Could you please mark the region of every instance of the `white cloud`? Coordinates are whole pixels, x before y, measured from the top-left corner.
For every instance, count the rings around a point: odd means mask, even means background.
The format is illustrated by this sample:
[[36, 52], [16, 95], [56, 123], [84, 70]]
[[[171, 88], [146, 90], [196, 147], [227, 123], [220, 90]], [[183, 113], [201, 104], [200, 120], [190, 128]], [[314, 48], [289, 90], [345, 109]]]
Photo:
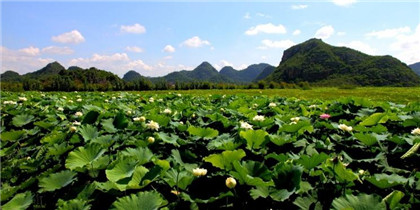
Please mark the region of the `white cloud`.
[[71, 60], [68, 64], [70, 66], [78, 66], [84, 68], [97, 67], [95, 68], [106, 70], [115, 73], [121, 77], [129, 70], [135, 70], [139, 72], [143, 75], [145, 71], [149, 71], [154, 70], [152, 66], [148, 65], [141, 60], [134, 60], [130, 59], [126, 53], [117, 53], [110, 55], [103, 55], [94, 53], [90, 58], [76, 58]]
[[407, 34], [411, 32], [411, 31], [410, 27], [407, 26], [405, 27], [391, 29], [387, 29], [379, 31], [373, 31], [366, 34], [364, 35], [368, 37], [373, 37], [381, 39], [382, 38], [394, 38], [398, 36], [403, 34]]
[[48, 54], [65, 55], [73, 54], [74, 52], [74, 50], [68, 47], [51, 46], [49, 46], [42, 49], [42, 53]]
[[327, 39], [334, 34], [334, 28], [330, 25], [326, 26], [324, 26], [317, 30], [315, 34], [315, 36], [316, 38]]
[[209, 41], [205, 40], [201, 40], [200, 37], [196, 36], [193, 37], [184, 41], [181, 45], [182, 46], [186, 46], [192, 48], [196, 48], [201, 47], [205, 45], [211, 45], [211, 43]]
[[166, 56], [162, 58], [165, 60], [169, 60], [173, 58], [173, 56]]
[[37, 56], [31, 55], [27, 52], [19, 50], [14, 50], [6, 48], [7, 47], [0, 46], [0, 55], [2, 60], [1, 69], [2, 73], [7, 70], [12, 70], [21, 74], [25, 74], [26, 73], [35, 71], [40, 69], [44, 67], [49, 63], [53, 62], [54, 60], [50, 58], [42, 58]]
[[127, 46], [125, 49], [125, 50], [130, 52], [141, 53], [145, 51], [141, 48], [136, 46]]
[[57, 36], [53, 36], [51, 39], [53, 40], [51, 41], [62, 43], [70, 43], [77, 44], [85, 41], [85, 39], [82, 35], [78, 30], [72, 30], [72, 31], [61, 34]]
[[272, 41], [272, 40], [265, 39], [260, 42], [264, 45], [258, 47], [258, 49], [278, 48], [281, 48], [286, 49], [296, 44], [293, 41], [289, 40]]
[[40, 54], [40, 49], [38, 48], [36, 48], [32, 46], [31, 46], [27, 48], [20, 49], [19, 52], [21, 52], [27, 55], [32, 56], [36, 56]]
[[337, 32], [338, 37], [339, 36], [343, 36], [346, 35], [346, 32]]
[[410, 34], [401, 34], [396, 37], [396, 41], [391, 44], [390, 46], [391, 50], [396, 52], [394, 56], [408, 64], [411, 64], [416, 62], [420, 62], [420, 24], [418, 24], [415, 30], [415, 31]]
[[243, 18], [246, 19], [251, 19], [250, 13], [248, 11], [244, 16]]
[[277, 26], [271, 23], [267, 23], [269, 24], [261, 24], [254, 27], [252, 27], [245, 32], [246, 35], [257, 35], [258, 33], [277, 34], [285, 34], [286, 32], [286, 28], [282, 25], [281, 24], [277, 25]]
[[261, 17], [267, 18], [271, 18], [271, 16], [261, 13], [257, 13], [256, 16]]
[[293, 5], [290, 7], [294, 10], [306, 9], [308, 6], [309, 5], [300, 4], [302, 5]]
[[224, 60], [220, 60], [220, 62], [216, 64], [213, 65], [215, 69], [219, 70], [219, 71], [224, 67], [229, 66], [237, 70], [242, 70], [248, 67], [248, 65], [244, 64], [239, 65], [235, 65], [232, 63], [228, 61]]
[[295, 36], [301, 34], [301, 31], [297, 29], [298, 30], [293, 31], [292, 35], [293, 34]]
[[347, 7], [357, 2], [357, 0], [331, 0], [331, 2], [338, 6], [342, 6]]
[[376, 55], [378, 54], [378, 50], [365, 43], [361, 41], [350, 41], [352, 42], [344, 43], [339, 43], [338, 46], [343, 46], [351, 48], [367, 54], [372, 55]]
[[121, 25], [120, 29], [122, 33], [123, 32], [128, 33], [141, 34], [146, 32], [146, 28], [143, 26], [137, 23], [133, 25]]
[[165, 52], [172, 53], [176, 51], [174, 47], [170, 45], [166, 45], [163, 50]]

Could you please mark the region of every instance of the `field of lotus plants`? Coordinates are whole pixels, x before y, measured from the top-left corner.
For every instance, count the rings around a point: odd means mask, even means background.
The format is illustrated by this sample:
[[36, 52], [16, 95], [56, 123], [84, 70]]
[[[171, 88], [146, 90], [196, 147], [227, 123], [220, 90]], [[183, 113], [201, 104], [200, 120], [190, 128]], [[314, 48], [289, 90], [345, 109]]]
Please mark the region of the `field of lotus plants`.
[[345, 98], [333, 100], [303, 100], [262, 95], [184, 94], [175, 93], [121, 92], [46, 93], [34, 92], [17, 93], [1, 92], [1, 151], [1, 206], [3, 210], [18, 209], [193, 209], [420, 209], [420, 156], [417, 150], [420, 145], [420, 102], [397, 104], [389, 102], [374, 102], [364, 98]]

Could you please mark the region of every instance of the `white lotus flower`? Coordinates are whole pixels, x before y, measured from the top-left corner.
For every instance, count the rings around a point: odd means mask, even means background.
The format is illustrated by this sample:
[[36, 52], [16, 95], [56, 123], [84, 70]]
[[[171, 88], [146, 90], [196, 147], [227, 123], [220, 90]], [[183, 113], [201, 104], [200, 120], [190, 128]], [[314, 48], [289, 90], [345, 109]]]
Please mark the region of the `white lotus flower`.
[[411, 134], [416, 135], [420, 135], [420, 128], [415, 128], [417, 129], [413, 129], [411, 132]]
[[104, 102], [108, 103], [110, 101], [107, 99], [105, 99]]
[[8, 104], [15, 105], [18, 103], [14, 101], [4, 101], [3, 104]]
[[194, 169], [193, 170], [193, 175], [198, 177], [201, 176], [205, 176], [207, 173], [207, 169], [201, 168], [196, 168]]
[[73, 103], [73, 100], [68, 100], [69, 103]]
[[83, 115], [83, 113], [81, 112], [77, 112], [76, 111], [75, 116], [79, 117]]
[[354, 129], [350, 126], [348, 126], [344, 124], [341, 124], [337, 127], [340, 129], [344, 131], [350, 132]]
[[146, 118], [143, 116], [142, 115], [139, 119], [140, 122], [145, 122]]
[[183, 96], [181, 94], [177, 94], [178, 98], [179, 97]]
[[62, 107], [58, 107], [57, 110], [60, 111], [64, 111], [64, 110]]
[[115, 97], [110, 98], [113, 100], [114, 100], [117, 98]]
[[74, 132], [78, 129], [74, 126], [71, 126], [70, 129], [71, 132]]
[[230, 177], [226, 179], [225, 183], [227, 187], [231, 189], [235, 187], [237, 183], [235, 179], [232, 177]]
[[27, 98], [25, 97], [18, 97], [19, 102], [20, 101], [24, 101], [23, 102], [27, 101]]
[[317, 105], [311, 105], [308, 107], [312, 109], [313, 108], [317, 108]]
[[81, 122], [76, 121], [75, 120], [72, 124], [76, 126], [80, 126], [81, 124]]
[[294, 117], [290, 119], [292, 122], [296, 122], [297, 123], [300, 119], [300, 117]]
[[146, 124], [147, 128], [151, 130], [156, 130], [157, 132], [159, 128], [159, 124], [158, 123], [153, 121], [152, 119], [150, 122]]
[[246, 122], [242, 122], [241, 120], [240, 125], [240, 127], [243, 129], [249, 130], [248, 129], [252, 130], [252, 128], [253, 130], [252, 125], [251, 125]]
[[153, 103], [154, 102], [154, 98], [152, 97], [150, 97], [149, 100], [150, 103]]
[[265, 117], [261, 115], [257, 115], [252, 119], [255, 121], [264, 121], [265, 119]]
[[66, 96], [62, 96], [63, 99], [67, 99], [67, 97]]
[[160, 102], [163, 102], [163, 99], [159, 99], [156, 101]]
[[83, 99], [79, 98], [75, 101], [80, 102], [82, 102], [82, 100]]
[[129, 109], [126, 113], [129, 115], [133, 114], [132, 113]]
[[268, 106], [271, 107], [276, 107], [277, 106], [276, 103], [271, 102], [271, 104], [270, 102]]
[[166, 109], [162, 112], [165, 114], [171, 114], [173, 112], [169, 109]]

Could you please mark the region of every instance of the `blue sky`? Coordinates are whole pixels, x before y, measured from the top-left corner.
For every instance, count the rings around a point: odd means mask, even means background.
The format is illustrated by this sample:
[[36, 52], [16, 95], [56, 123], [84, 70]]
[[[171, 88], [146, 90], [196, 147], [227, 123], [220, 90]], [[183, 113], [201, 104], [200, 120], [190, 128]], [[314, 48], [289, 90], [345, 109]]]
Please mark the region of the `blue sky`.
[[217, 70], [227, 65], [242, 69], [251, 64], [264, 62], [277, 66], [285, 49], [314, 37], [320, 38], [332, 45], [350, 47], [372, 55], [391, 55], [408, 64], [420, 62], [420, 1], [386, 1], [335, 0], [331, 1], [304, 1], [232, 2], [183, 1], [175, 2], [128, 1], [124, 2], [102, 1], [21, 2], [1, 1], [1, 47], [2, 59], [1, 72], [11, 69], [22, 74], [40, 69], [49, 62], [57, 61], [66, 67], [75, 65], [85, 68], [93, 66], [110, 71], [120, 76], [132, 69], [146, 76], [158, 76], [183, 69], [190, 70], [204, 61], [209, 61]]

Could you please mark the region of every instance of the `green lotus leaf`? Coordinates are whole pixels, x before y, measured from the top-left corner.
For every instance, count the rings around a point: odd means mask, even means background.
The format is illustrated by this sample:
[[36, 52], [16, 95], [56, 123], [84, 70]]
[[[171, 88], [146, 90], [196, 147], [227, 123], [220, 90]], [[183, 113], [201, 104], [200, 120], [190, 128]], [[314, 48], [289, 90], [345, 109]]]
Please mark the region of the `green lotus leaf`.
[[31, 122], [32, 122], [35, 117], [32, 115], [25, 114], [21, 114], [19, 115], [18, 115], [14, 117], [13, 117], [12, 121], [13, 125], [17, 127], [21, 127]]
[[22, 210], [26, 209], [32, 204], [33, 200], [33, 196], [31, 192], [29, 191], [25, 191], [27, 192], [17, 194], [8, 202], [2, 205], [2, 209], [5, 210]]
[[140, 147], [136, 148], [128, 148], [121, 152], [123, 156], [131, 157], [135, 158], [138, 162], [136, 162], [140, 165], [144, 164], [150, 161], [153, 156], [153, 154], [151, 150], [147, 148], [143, 147]]
[[301, 164], [305, 169], [310, 170], [315, 167], [322, 163], [323, 162], [329, 157], [328, 155], [324, 153], [319, 153], [321, 154], [314, 154], [311, 156], [305, 155], [301, 155], [299, 160], [297, 160], [297, 163]]
[[40, 192], [50, 191], [54, 191], [58, 189], [60, 189], [68, 185], [74, 181], [77, 173], [67, 170], [52, 174], [48, 176], [40, 179], [39, 182], [39, 186], [41, 187]]
[[364, 119], [361, 123], [360, 121], [360, 125], [365, 126], [372, 126], [381, 123], [385, 123], [389, 119], [386, 113], [375, 113]]
[[79, 199], [73, 199], [68, 201], [64, 201], [60, 199], [57, 203], [58, 207], [59, 210], [87, 210], [91, 209], [91, 205], [88, 204], [88, 201]]
[[117, 160], [117, 163], [110, 169], [108, 169], [105, 171], [107, 179], [113, 182], [117, 182], [122, 179], [127, 178], [132, 176], [136, 167], [137, 163], [137, 161], [135, 159], [131, 158], [126, 158], [121, 160]]
[[342, 197], [334, 199], [332, 203], [332, 205], [333, 209], [340, 210], [366, 210], [370, 209], [381, 210], [385, 210], [386, 206], [377, 196], [364, 194], [361, 194], [356, 196], [354, 195], [346, 195]]
[[187, 131], [192, 135], [200, 137], [204, 139], [211, 139], [216, 137], [220, 134], [219, 133], [218, 131], [211, 128], [203, 128], [191, 126], [189, 126]]
[[1, 133], [0, 136], [2, 141], [14, 141], [19, 139], [27, 132], [24, 130], [13, 130], [11, 131], [6, 131]]
[[101, 123], [102, 126], [105, 131], [109, 133], [114, 133], [118, 131], [115, 127], [113, 123], [114, 123], [114, 119], [110, 118], [108, 119], [103, 119]]
[[87, 146], [83, 147], [79, 147], [73, 151], [69, 153], [68, 157], [67, 157], [65, 165], [67, 169], [74, 170], [80, 170], [85, 168], [85, 166], [90, 169], [94, 168], [93, 164], [95, 160], [96, 160], [101, 157], [101, 156], [105, 151], [100, 145], [96, 144], [88, 144]]
[[371, 146], [377, 143], [378, 141], [376, 137], [370, 134], [366, 133], [365, 134], [363, 133], [357, 133], [353, 135], [357, 138], [355, 139], [357, 139], [363, 143], [368, 146]]
[[211, 163], [214, 167], [217, 167], [221, 169], [231, 170], [233, 166], [233, 162], [241, 160], [242, 158], [246, 156], [246, 153], [241, 149], [237, 150], [229, 151], [225, 151], [220, 154], [213, 154], [203, 158], [204, 161], [207, 162]]
[[124, 113], [121, 112], [117, 114], [114, 119], [113, 124], [116, 129], [124, 129], [128, 127], [129, 121], [126, 117]]
[[112, 208], [110, 209], [123, 210], [133, 209], [152, 210], [156, 210], [163, 206], [167, 204], [167, 202], [158, 192], [152, 191], [146, 191], [144, 192], [140, 192], [136, 194], [132, 194], [118, 199], [112, 204]]
[[79, 130], [79, 131], [81, 135], [85, 141], [86, 142], [88, 142], [93, 139], [99, 136], [99, 132], [98, 132], [97, 128], [89, 124], [85, 125], [82, 125]]
[[259, 149], [263, 144], [267, 142], [267, 139], [265, 138], [268, 134], [266, 131], [262, 130], [248, 130], [246, 131], [240, 131], [240, 136], [246, 140], [248, 149]]
[[368, 177], [364, 179], [366, 180], [374, 185], [379, 188], [384, 189], [404, 184], [409, 180], [405, 178], [396, 174], [390, 174], [392, 175], [384, 174], [375, 174], [374, 176]]
[[99, 115], [99, 112], [95, 111], [89, 111], [84, 117], [81, 123], [82, 124], [91, 124], [95, 123]]

